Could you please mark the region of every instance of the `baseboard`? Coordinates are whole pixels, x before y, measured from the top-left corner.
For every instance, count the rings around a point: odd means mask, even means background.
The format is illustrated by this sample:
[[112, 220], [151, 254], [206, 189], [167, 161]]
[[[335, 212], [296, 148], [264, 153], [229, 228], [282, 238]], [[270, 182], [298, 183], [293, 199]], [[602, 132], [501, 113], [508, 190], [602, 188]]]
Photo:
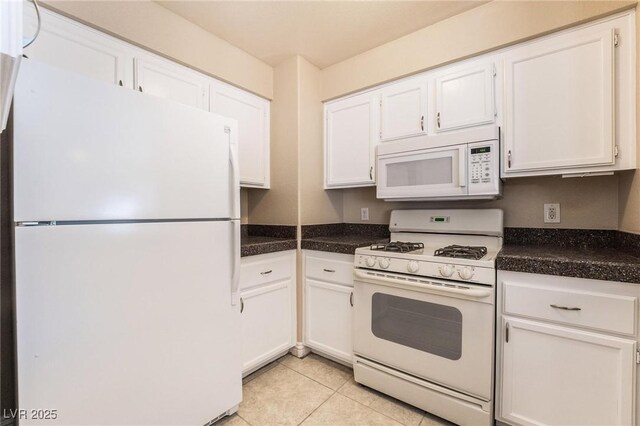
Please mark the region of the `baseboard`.
[[311, 349], [307, 347], [301, 342], [297, 342], [295, 346], [288, 351], [293, 355], [299, 358], [303, 358], [309, 354], [310, 352], [311, 354]]

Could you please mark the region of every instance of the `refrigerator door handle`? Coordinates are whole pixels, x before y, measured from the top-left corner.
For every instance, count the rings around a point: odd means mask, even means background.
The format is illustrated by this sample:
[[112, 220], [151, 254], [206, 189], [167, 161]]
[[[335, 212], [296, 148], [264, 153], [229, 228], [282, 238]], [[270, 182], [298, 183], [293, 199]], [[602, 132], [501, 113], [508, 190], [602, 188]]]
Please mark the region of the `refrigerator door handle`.
[[231, 203], [231, 219], [239, 219], [241, 214], [240, 211], [240, 195], [239, 197], [240, 185], [239, 167], [238, 158], [238, 150], [237, 137], [236, 135], [229, 126], [225, 126], [225, 131], [228, 135], [229, 139], [229, 155], [231, 178], [230, 205]]
[[240, 229], [241, 225], [239, 220], [232, 220], [230, 221], [232, 228], [232, 232], [231, 271], [231, 304], [234, 306], [239, 303], [239, 291], [240, 269], [240, 236], [241, 234]]

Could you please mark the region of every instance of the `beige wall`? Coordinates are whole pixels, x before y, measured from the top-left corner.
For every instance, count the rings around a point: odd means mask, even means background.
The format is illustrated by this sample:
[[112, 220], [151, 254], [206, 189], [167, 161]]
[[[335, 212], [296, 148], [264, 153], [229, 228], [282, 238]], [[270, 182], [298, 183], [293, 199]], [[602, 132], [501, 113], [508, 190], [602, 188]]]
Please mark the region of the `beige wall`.
[[323, 83], [322, 99], [327, 100], [395, 79], [512, 44], [543, 34], [634, 6], [636, 1], [493, 1], [450, 18], [323, 69], [322, 75]]
[[343, 197], [341, 191], [327, 191], [323, 190], [324, 174], [323, 147], [323, 106], [321, 100], [321, 73], [319, 69], [304, 59], [299, 58], [299, 81], [300, 107], [299, 127], [300, 139], [299, 145], [300, 213], [300, 225], [342, 222], [343, 208], [342, 201]]
[[45, 0], [46, 6], [59, 12], [135, 44], [153, 51], [195, 69], [270, 99], [273, 95], [273, 68], [254, 57], [157, 4], [148, 0], [124, 1], [113, 1], [89, 0], [81, 1]]
[[250, 224], [258, 224], [298, 225], [298, 152], [299, 148], [298, 139], [299, 126], [298, 117], [299, 106], [298, 77], [299, 62], [298, 57], [292, 57], [282, 63], [274, 69], [274, 96], [271, 108], [271, 190], [249, 189], [248, 202], [248, 215]]
[[[509, 179], [504, 183], [504, 199], [492, 201], [441, 202], [419, 203], [386, 202], [375, 198], [375, 188], [361, 188], [344, 190], [344, 222], [360, 223], [360, 207], [369, 207], [370, 223], [388, 223], [390, 211], [394, 209], [421, 208], [502, 208], [505, 213], [505, 227], [547, 227], [601, 229], [618, 229], [618, 175], [608, 176], [580, 178], [542, 177]], [[543, 219], [543, 203], [561, 203], [561, 224], [544, 224]]]
[[[619, 229], [624, 231], [636, 233], [640, 234], [640, 173], [637, 171], [622, 173], [620, 177], [619, 194]], [[636, 39], [637, 57], [640, 57], [640, 13], [636, 13]], [[636, 97], [637, 103], [640, 98], [640, 66], [637, 66], [636, 87]], [[640, 107], [638, 107], [636, 120], [636, 136], [640, 135]], [[640, 167], [640, 143], [638, 143], [637, 156], [637, 166]]]

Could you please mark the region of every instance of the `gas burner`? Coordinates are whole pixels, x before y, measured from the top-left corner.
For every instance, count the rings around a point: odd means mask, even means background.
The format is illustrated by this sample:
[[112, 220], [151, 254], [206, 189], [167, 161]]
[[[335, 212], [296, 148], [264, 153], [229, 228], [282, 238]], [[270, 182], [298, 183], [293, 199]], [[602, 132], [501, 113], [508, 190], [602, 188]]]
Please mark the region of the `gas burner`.
[[370, 246], [371, 250], [376, 250], [394, 252], [406, 253], [418, 250], [424, 249], [424, 243], [405, 242], [397, 241], [393, 241], [386, 244], [374, 244]]
[[483, 246], [469, 246], [451, 245], [443, 248], [438, 249], [434, 252], [434, 256], [439, 256], [457, 258], [473, 259], [478, 260], [485, 256], [487, 253], [487, 248]]

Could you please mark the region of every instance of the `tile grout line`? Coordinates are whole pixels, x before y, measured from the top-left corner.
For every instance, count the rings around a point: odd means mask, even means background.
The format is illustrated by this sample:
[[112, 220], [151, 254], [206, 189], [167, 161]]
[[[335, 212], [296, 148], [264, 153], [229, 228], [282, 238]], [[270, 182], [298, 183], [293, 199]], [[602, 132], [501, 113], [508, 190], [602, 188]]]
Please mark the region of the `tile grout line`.
[[298, 426], [305, 422], [310, 416], [314, 413], [322, 406], [334, 396], [337, 392], [338, 391], [332, 391], [334, 392], [330, 395], [329, 395], [327, 399], [320, 404], [314, 409], [299, 423], [298, 422]]

